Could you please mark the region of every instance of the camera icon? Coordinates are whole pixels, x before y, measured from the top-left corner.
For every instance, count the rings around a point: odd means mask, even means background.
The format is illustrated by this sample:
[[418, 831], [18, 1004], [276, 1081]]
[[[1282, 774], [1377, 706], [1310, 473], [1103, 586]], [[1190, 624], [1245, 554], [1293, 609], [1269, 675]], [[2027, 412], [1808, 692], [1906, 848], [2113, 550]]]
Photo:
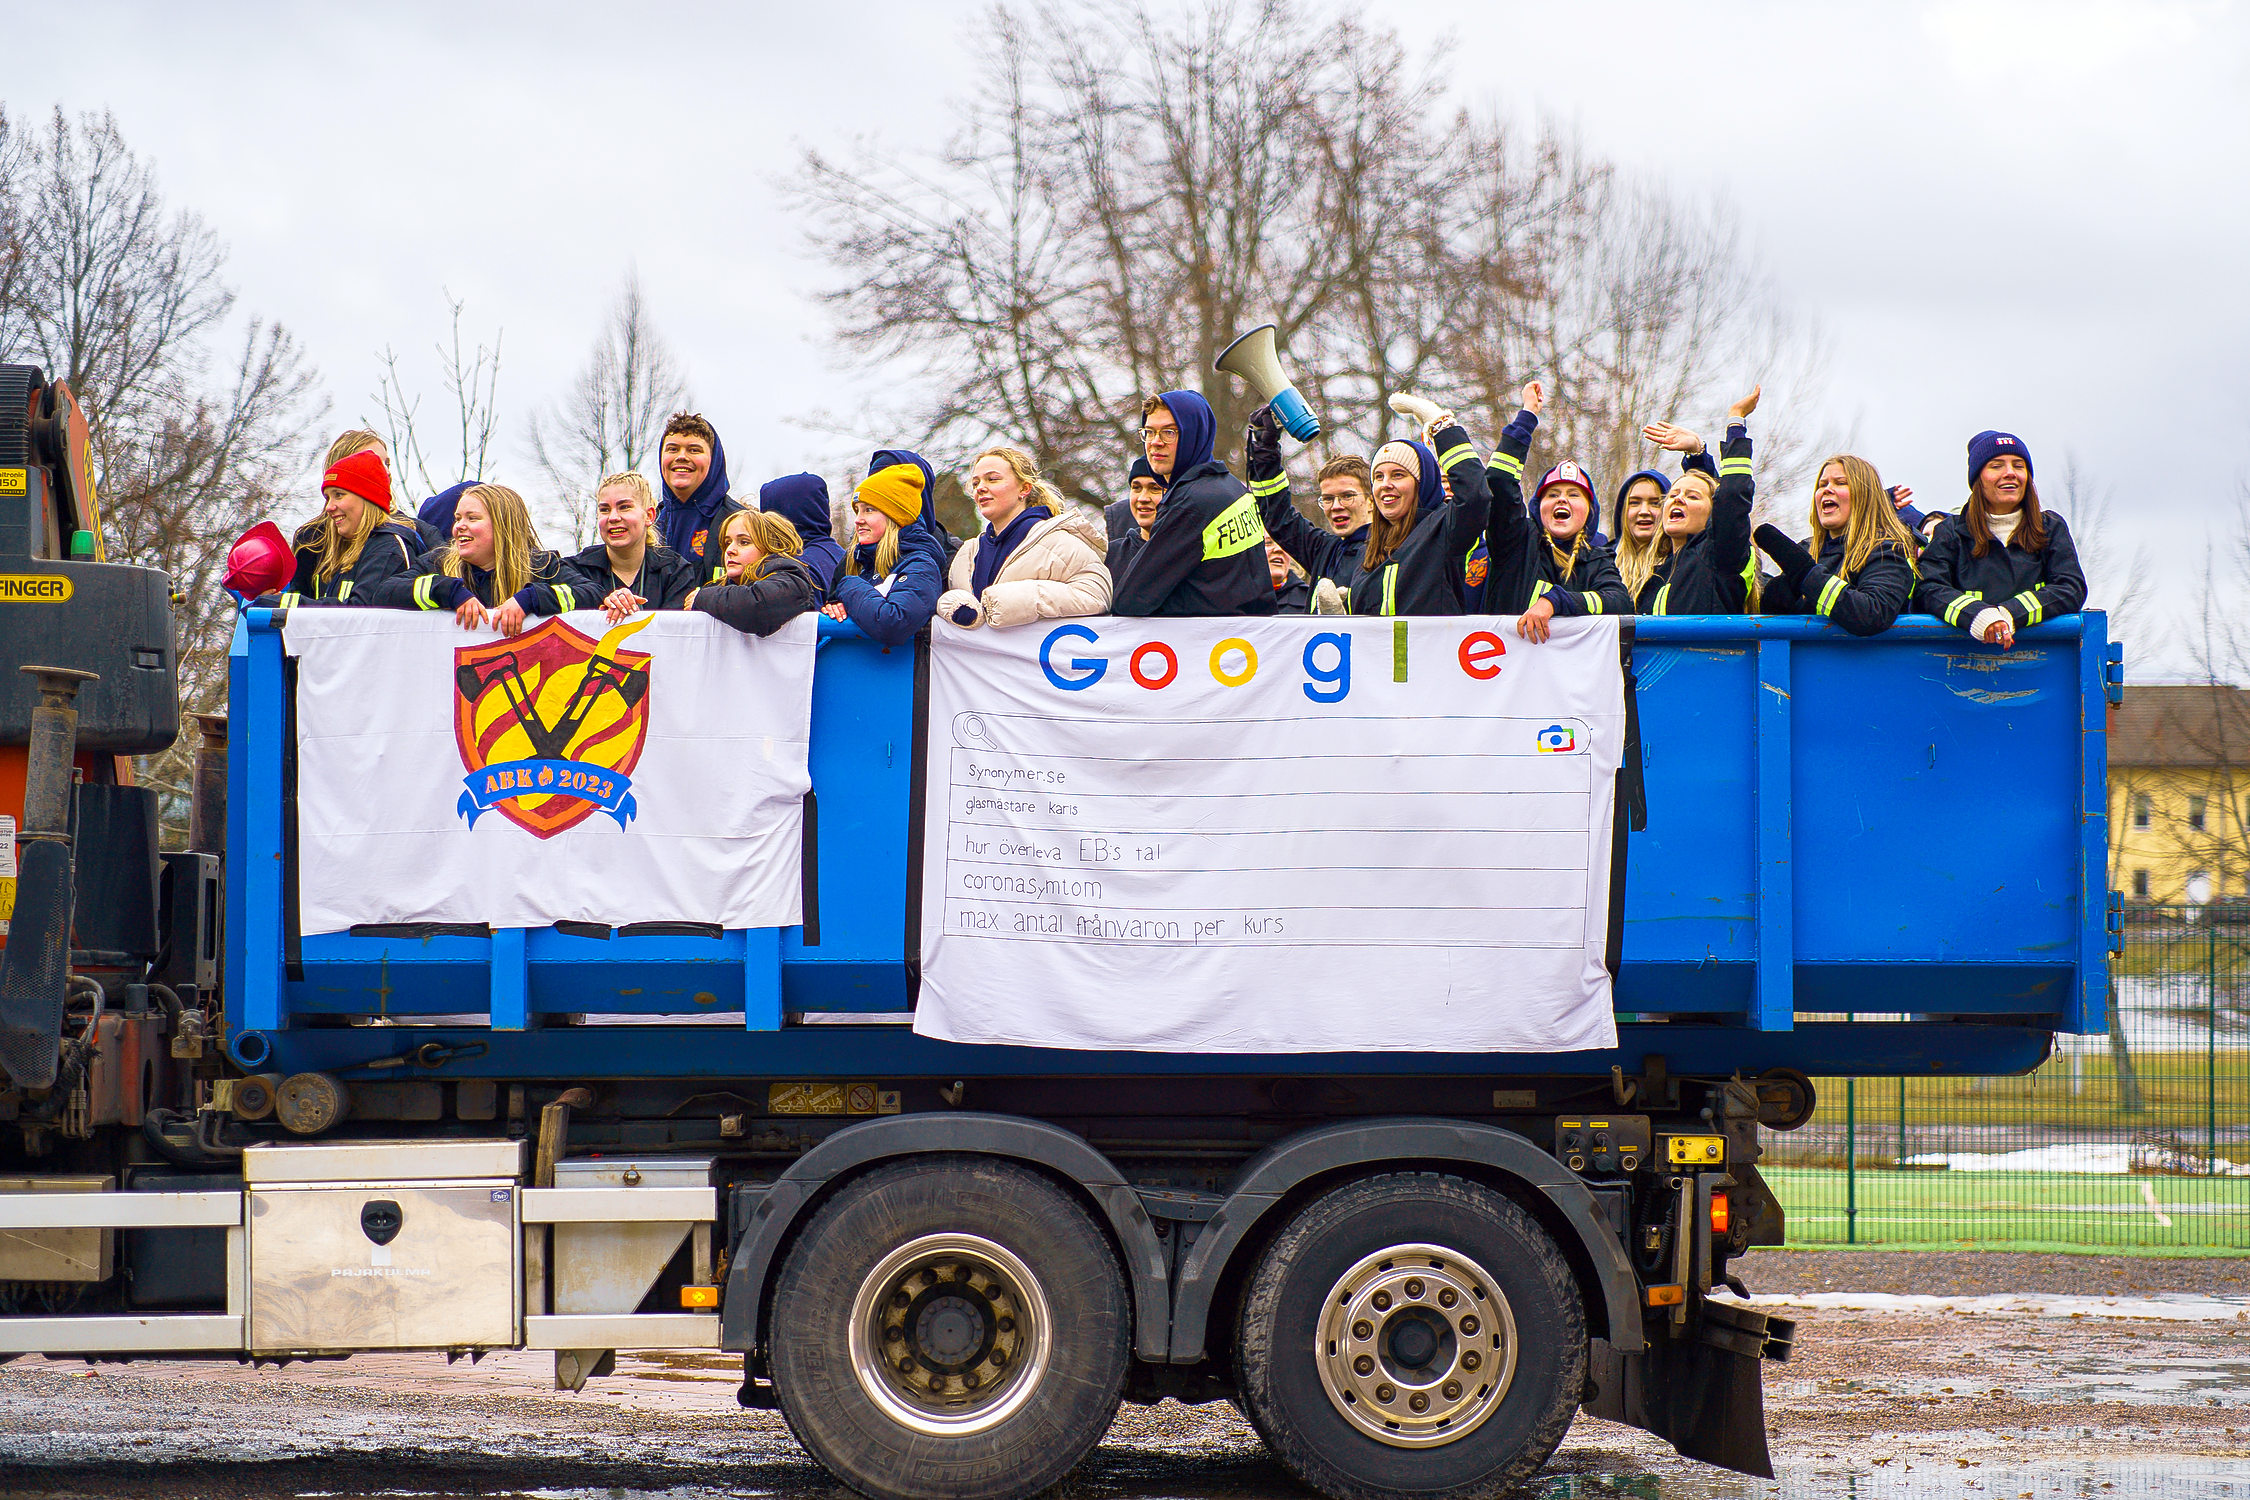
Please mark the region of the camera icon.
[[1551, 724], [1535, 734], [1535, 748], [1542, 753], [1565, 753], [1575, 750], [1575, 735], [1571, 728], [1558, 724]]

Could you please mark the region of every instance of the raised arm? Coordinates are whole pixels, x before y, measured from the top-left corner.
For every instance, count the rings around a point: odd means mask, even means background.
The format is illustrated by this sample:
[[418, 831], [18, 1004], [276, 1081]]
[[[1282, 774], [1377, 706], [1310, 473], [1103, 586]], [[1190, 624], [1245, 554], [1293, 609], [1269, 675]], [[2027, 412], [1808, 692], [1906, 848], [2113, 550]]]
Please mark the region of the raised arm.
[[1246, 429], [1246, 463], [1250, 491], [1257, 500], [1263, 524], [1269, 536], [1313, 579], [1336, 576], [1347, 561], [1349, 548], [1343, 539], [1306, 521], [1294, 505], [1280, 451], [1281, 424], [1269, 404], [1254, 413]]
[[1529, 447], [1543, 409], [1543, 385], [1533, 381], [1522, 388], [1522, 407], [1505, 428], [1485, 468], [1489, 505], [1485, 538], [1489, 560], [1484, 602], [1490, 612], [1501, 615], [1518, 614], [1530, 606], [1539, 582], [1534, 550], [1539, 530], [1536, 518], [1529, 514], [1522, 493], [1522, 478]]

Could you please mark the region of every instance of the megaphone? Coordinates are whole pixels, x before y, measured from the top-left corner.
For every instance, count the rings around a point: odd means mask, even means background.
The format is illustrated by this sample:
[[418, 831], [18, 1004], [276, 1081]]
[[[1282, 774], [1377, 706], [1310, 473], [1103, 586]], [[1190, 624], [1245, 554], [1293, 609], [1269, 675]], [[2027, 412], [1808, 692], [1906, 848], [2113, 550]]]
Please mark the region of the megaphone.
[[1299, 441], [1309, 441], [1320, 434], [1320, 424], [1281, 366], [1276, 347], [1276, 325], [1267, 322], [1238, 337], [1216, 358], [1214, 370], [1242, 378], [1270, 404], [1287, 431]]

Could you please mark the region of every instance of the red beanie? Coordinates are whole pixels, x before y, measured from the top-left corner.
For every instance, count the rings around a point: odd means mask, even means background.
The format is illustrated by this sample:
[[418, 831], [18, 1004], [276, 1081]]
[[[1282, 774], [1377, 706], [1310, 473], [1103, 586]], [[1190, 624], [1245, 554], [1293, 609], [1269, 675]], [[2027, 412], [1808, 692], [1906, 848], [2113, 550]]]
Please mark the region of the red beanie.
[[371, 448], [344, 457], [326, 471], [322, 479], [322, 489], [339, 488], [358, 496], [388, 513], [392, 510], [392, 495], [390, 479], [382, 457]]

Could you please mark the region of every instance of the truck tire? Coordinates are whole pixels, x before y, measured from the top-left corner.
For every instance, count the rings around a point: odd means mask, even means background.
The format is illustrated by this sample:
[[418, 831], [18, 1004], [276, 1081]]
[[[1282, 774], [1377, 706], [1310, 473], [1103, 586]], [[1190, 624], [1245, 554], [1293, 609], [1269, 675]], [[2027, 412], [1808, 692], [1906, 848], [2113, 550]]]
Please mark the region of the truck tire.
[[980, 1156], [948, 1155], [901, 1161], [849, 1183], [818, 1211], [787, 1254], [772, 1300], [769, 1364], [777, 1401], [798, 1441], [839, 1480], [874, 1500], [1020, 1500], [1060, 1480], [1108, 1430], [1120, 1405], [1129, 1364], [1132, 1309], [1121, 1267], [1105, 1236], [1078, 1202], [1048, 1179], [1017, 1164]]
[[1297, 1478], [1331, 1500], [1469, 1500], [1508, 1491], [1540, 1470], [1569, 1428], [1587, 1380], [1587, 1334], [1579, 1290], [1560, 1249], [1531, 1216], [1499, 1192], [1459, 1178], [1431, 1173], [1391, 1173], [1341, 1186], [1306, 1206], [1265, 1251], [1246, 1290], [1239, 1320], [1237, 1362], [1244, 1405], [1270, 1450]]

